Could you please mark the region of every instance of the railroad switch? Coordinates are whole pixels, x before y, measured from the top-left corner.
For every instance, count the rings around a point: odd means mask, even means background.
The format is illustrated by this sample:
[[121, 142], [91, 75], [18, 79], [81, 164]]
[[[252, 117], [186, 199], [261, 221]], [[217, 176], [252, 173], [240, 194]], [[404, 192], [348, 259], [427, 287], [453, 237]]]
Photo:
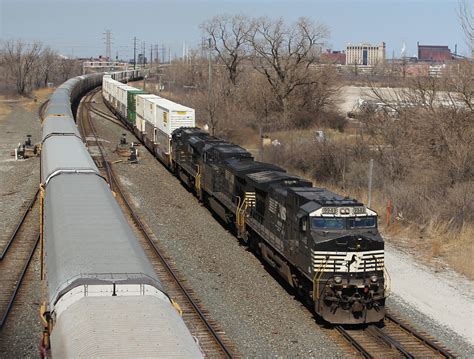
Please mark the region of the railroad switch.
[[128, 142], [127, 141], [126, 135], [127, 134], [123, 133], [116, 148], [116, 151], [119, 156], [124, 157], [128, 157], [129, 155], [129, 148], [130, 146]]
[[131, 164], [135, 164], [138, 163], [138, 152], [137, 148], [133, 146], [133, 143], [131, 148], [130, 146], [130, 154], [128, 160]]
[[23, 144], [19, 143], [12, 153], [16, 160], [21, 159], [25, 159], [37, 156], [39, 155], [39, 145], [33, 145], [31, 140], [32, 136], [28, 134], [26, 139], [24, 143]]

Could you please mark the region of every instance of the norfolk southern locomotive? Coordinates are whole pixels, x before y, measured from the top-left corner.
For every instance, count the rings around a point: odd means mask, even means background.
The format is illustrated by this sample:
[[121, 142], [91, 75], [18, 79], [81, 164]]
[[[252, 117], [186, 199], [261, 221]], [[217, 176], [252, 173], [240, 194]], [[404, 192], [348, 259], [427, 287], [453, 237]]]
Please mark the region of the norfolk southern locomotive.
[[[212, 136], [196, 127], [189, 127], [189, 118], [170, 122], [171, 115], [154, 115], [148, 120], [146, 113], [142, 119], [139, 112], [131, 116], [126, 109], [114, 107], [113, 93], [105, 91], [104, 96], [109, 106], [134, 132], [151, 151], [224, 221], [234, 228], [239, 238], [275, 269], [320, 316], [329, 323], [352, 324], [377, 322], [383, 319], [385, 312], [384, 245], [377, 228], [377, 214], [356, 200], [341, 196], [325, 189], [312, 187], [311, 182], [297, 176], [289, 174], [283, 169], [274, 165], [255, 161], [250, 153], [243, 148]], [[157, 134], [167, 126], [172, 129], [165, 144], [160, 143], [167, 133]], [[143, 121], [154, 130], [144, 132]], [[150, 103], [159, 103], [161, 98], [157, 98]]]

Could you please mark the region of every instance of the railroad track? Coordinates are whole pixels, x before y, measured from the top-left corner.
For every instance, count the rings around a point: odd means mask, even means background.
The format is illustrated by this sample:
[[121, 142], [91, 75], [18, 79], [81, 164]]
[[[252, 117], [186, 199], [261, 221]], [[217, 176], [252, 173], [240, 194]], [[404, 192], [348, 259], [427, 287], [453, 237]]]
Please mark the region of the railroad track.
[[170, 297], [177, 302], [183, 312], [182, 317], [187, 326], [200, 345], [206, 357], [224, 357], [233, 358], [235, 350], [218, 325], [210, 319], [200, 302], [195, 298], [195, 294], [184, 283], [185, 281], [157, 243], [156, 238], [146, 224], [140, 219], [123, 190], [119, 181], [107, 159], [105, 152], [99, 139], [90, 115], [90, 100], [96, 92], [90, 92], [83, 100], [79, 119], [82, 135], [90, 142], [95, 142], [101, 155], [101, 167], [105, 174], [111, 187], [117, 194], [116, 198], [123, 209], [131, 224], [135, 227], [138, 238], [164, 287]]
[[128, 130], [128, 128], [121, 122], [114, 117], [103, 111], [91, 105], [90, 105], [89, 109], [94, 113], [109, 121], [126, 130]]
[[356, 327], [350, 328], [343, 326], [336, 326], [335, 328], [342, 336], [359, 354], [365, 358], [455, 358], [455, 356], [426, 334], [421, 333], [390, 314], [387, 314], [384, 321], [383, 326], [379, 325], [369, 325], [364, 328]]
[[39, 191], [37, 191], [34, 197], [30, 202], [4, 247], [0, 255], [0, 316], [0, 331], [5, 324], [28, 268], [40, 240], [38, 220], [39, 212], [39, 203], [38, 199]]

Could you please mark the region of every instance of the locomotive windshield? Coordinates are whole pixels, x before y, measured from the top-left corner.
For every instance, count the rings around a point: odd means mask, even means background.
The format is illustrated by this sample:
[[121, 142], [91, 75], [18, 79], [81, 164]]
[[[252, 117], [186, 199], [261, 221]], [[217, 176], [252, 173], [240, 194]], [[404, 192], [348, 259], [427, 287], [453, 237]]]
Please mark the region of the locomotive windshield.
[[347, 222], [348, 226], [349, 229], [360, 228], [371, 228], [375, 227], [376, 223], [376, 218], [374, 217], [357, 217], [355, 218], [347, 218]]
[[312, 217], [311, 220], [312, 228], [317, 229], [344, 229], [344, 223], [345, 219], [343, 218], [330, 218], [316, 217]]
[[345, 218], [329, 217], [311, 217], [311, 229], [331, 229], [335, 230], [342, 229], [353, 229], [372, 228], [376, 228], [376, 217], [372, 216], [366, 217], [351, 217]]

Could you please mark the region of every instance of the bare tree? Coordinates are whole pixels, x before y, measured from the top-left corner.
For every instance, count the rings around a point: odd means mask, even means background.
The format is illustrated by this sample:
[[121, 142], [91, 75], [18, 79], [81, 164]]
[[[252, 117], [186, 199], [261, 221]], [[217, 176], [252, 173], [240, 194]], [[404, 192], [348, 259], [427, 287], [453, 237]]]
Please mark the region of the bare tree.
[[41, 53], [40, 57], [36, 63], [33, 73], [34, 83], [35, 88], [46, 87], [55, 70], [55, 65], [58, 58], [57, 53], [47, 46]]
[[468, 45], [471, 49], [471, 51], [474, 51], [474, 17], [471, 9], [466, 0], [461, 0], [459, 4], [458, 14], [461, 24], [463, 30], [466, 36]]
[[217, 54], [219, 61], [223, 63], [227, 70], [229, 79], [234, 86], [236, 85], [238, 76], [241, 70], [240, 66], [248, 51], [247, 46], [251, 28], [251, 24], [247, 17], [240, 15], [228, 16], [230, 15], [217, 16], [203, 23], [201, 27], [207, 36], [211, 37], [213, 49]]
[[253, 30], [250, 34], [249, 39], [255, 53], [253, 60], [254, 66], [257, 71], [264, 75], [271, 86], [283, 111], [283, 120], [287, 124], [289, 113], [289, 97], [297, 87], [314, 83], [309, 75], [310, 67], [316, 61], [320, 51], [319, 46], [329, 33], [327, 27], [321, 24], [316, 24], [306, 18], [301, 18], [293, 25], [287, 27], [282, 18], [275, 21], [265, 18], [259, 18], [255, 23]]
[[38, 42], [35, 42], [31, 44], [27, 44], [19, 40], [16, 41], [10, 40], [4, 43], [3, 58], [3, 64], [13, 78], [15, 83], [17, 93], [21, 95], [25, 94], [28, 90], [28, 86], [32, 81], [33, 74], [40, 57], [42, 50], [42, 44]]
[[76, 72], [77, 63], [74, 59], [70, 59], [64, 57], [59, 60], [58, 67], [59, 75], [61, 79], [63, 82], [67, 80]]
[[223, 115], [222, 107], [224, 107], [224, 99], [226, 90], [222, 80], [213, 81], [211, 89], [202, 89], [201, 93], [201, 97], [203, 100], [205, 110], [207, 113], [208, 126], [209, 126], [211, 135], [215, 135], [222, 115]]

